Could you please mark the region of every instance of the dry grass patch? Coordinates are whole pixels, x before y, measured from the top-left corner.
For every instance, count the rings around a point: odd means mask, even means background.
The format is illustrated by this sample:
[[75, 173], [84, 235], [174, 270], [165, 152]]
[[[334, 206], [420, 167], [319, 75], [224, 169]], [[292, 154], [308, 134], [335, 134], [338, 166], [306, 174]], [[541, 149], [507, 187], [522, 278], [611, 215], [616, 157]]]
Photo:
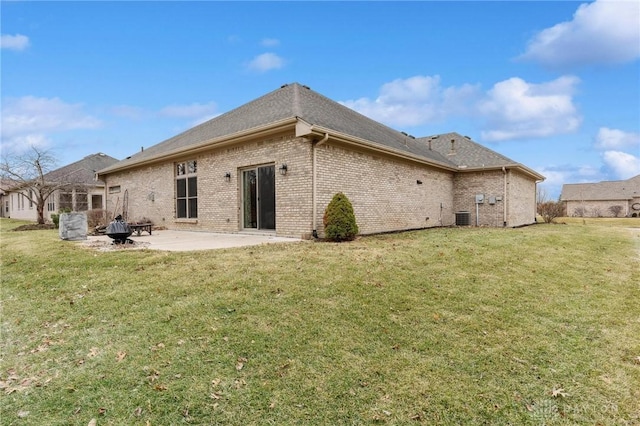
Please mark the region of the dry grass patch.
[[414, 424], [637, 424], [640, 420], [640, 307], [640, 269], [628, 231], [614, 227], [542, 225], [519, 229], [443, 229], [359, 238], [351, 243], [286, 244], [186, 253], [143, 251], [97, 252], [58, 239], [53, 231], [7, 233], [7, 222], [2, 221], [2, 365], [0, 371], [2, 424], [87, 424], [93, 417], [101, 424]]

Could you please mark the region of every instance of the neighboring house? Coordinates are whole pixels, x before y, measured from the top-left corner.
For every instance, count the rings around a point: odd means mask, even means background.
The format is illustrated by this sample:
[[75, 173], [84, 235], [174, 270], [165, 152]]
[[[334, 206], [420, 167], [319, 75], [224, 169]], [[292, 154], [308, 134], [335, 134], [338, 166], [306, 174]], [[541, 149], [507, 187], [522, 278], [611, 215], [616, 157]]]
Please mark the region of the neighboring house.
[[567, 216], [592, 217], [640, 217], [640, 174], [627, 180], [615, 181], [604, 181], [596, 183], [563, 184], [560, 200], [565, 204]]
[[518, 226], [536, 222], [536, 183], [544, 179], [542, 175], [456, 133], [417, 139], [368, 118], [295, 82], [281, 88], [151, 147], [99, 172], [98, 177], [106, 183], [107, 208], [117, 211], [126, 190], [128, 194], [128, 217], [134, 219], [144, 217], [159, 225], [174, 229], [226, 232], [265, 232], [304, 238], [323, 234], [323, 213], [335, 193], [343, 191], [352, 202], [360, 232], [365, 234], [459, 224], [490, 226]]
[[[50, 172], [44, 175], [45, 181], [53, 185], [60, 186], [47, 200], [44, 210], [45, 220], [51, 220], [51, 215], [63, 210], [78, 211], [84, 211], [105, 208], [104, 183], [96, 179], [96, 172], [120, 161], [103, 153], [97, 153], [86, 157], [78, 161]], [[15, 186], [7, 191], [3, 198], [5, 205], [3, 206], [4, 216], [19, 219], [37, 221], [37, 207], [33, 199], [33, 189], [23, 186]]]
[[0, 182], [0, 217], [8, 217], [9, 209], [9, 203], [7, 195], [3, 188], [6, 188], [10, 186], [10, 182], [3, 179]]

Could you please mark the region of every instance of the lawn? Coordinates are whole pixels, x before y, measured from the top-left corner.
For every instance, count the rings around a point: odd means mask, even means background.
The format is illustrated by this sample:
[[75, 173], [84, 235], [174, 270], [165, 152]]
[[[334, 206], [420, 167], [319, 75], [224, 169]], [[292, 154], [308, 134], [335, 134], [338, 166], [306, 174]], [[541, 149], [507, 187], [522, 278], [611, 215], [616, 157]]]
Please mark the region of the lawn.
[[516, 229], [448, 228], [364, 237], [343, 244], [306, 242], [211, 251], [172, 253], [143, 250], [93, 251], [77, 243], [61, 241], [54, 230], [11, 232], [20, 222], [0, 220], [1, 269], [0, 423], [4, 425], [166, 425], [175, 424], [286, 425], [406, 424], [631, 425], [640, 423], [640, 232], [627, 229], [639, 222], [546, 224]]

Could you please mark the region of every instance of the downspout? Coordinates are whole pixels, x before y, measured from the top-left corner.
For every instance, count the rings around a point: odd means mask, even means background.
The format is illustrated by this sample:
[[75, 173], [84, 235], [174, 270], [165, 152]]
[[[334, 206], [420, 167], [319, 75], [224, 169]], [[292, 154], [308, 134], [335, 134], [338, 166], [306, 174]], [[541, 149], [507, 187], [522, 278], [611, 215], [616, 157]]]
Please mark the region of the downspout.
[[505, 167], [503, 165], [502, 170], [504, 175], [503, 180], [503, 227], [507, 227], [507, 198], [508, 200], [507, 193], [507, 171]]
[[316, 155], [317, 147], [327, 142], [329, 137], [329, 133], [325, 133], [324, 137], [320, 141], [313, 143], [312, 147], [312, 227], [313, 229], [312, 234], [314, 238], [318, 238], [317, 227], [317, 157]]

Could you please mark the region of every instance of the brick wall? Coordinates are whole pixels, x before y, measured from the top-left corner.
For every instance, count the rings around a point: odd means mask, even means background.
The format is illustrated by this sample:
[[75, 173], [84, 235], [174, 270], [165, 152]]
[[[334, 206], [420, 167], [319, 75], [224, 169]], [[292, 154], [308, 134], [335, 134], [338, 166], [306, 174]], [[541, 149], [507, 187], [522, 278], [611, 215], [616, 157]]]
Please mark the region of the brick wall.
[[[508, 202], [505, 196], [504, 189], [504, 173], [499, 170], [495, 171], [473, 172], [462, 172], [455, 175], [454, 182], [454, 204], [456, 208], [456, 212], [466, 211], [470, 213], [470, 224], [472, 225], [500, 227], [504, 226], [504, 213]], [[476, 213], [476, 195], [481, 194], [484, 196], [484, 202], [477, 205], [477, 216]]]
[[[215, 149], [209, 152], [167, 163], [144, 167], [129, 171], [111, 174], [106, 177], [107, 188], [120, 187], [120, 193], [112, 193], [107, 189], [107, 209], [121, 211], [125, 190], [128, 190], [128, 219], [133, 221], [143, 217], [151, 219], [154, 224], [172, 229], [191, 230], [203, 230], [219, 232], [238, 232], [241, 228], [241, 172], [243, 168], [275, 163], [276, 173], [276, 226], [278, 235], [299, 237], [311, 235], [311, 144], [290, 134], [283, 134], [253, 141], [240, 145]], [[175, 219], [175, 162], [198, 160], [198, 219]], [[278, 168], [284, 163], [288, 165], [288, 173], [284, 176], [278, 174]], [[229, 183], [224, 176], [228, 171], [232, 175]]]
[[592, 217], [614, 217], [614, 215], [610, 209], [613, 206], [621, 206], [622, 209], [618, 216], [619, 217], [629, 216], [633, 213], [639, 213], [631, 208], [632, 203], [628, 200], [608, 200], [604, 201], [566, 201], [566, 214], [569, 216]]
[[[334, 194], [343, 191], [353, 204], [360, 232], [366, 234], [455, 224], [455, 212], [465, 210], [471, 212], [471, 224], [475, 225], [475, 194], [485, 194], [485, 203], [479, 206], [478, 224], [484, 226], [503, 226], [506, 207], [508, 227], [533, 222], [535, 207], [535, 182], [510, 170], [507, 179], [508, 191], [504, 194], [504, 174], [500, 171], [454, 173], [376, 153], [361, 151], [329, 141], [317, 148], [317, 195], [316, 228], [319, 235], [323, 236], [323, 213]], [[175, 219], [175, 161], [135, 169], [106, 176], [107, 210], [121, 212], [126, 189], [128, 193], [128, 221], [150, 218], [153, 223], [171, 229], [237, 232], [242, 229], [242, 169], [274, 163], [276, 170], [276, 235], [307, 238], [311, 236], [313, 225], [312, 189], [313, 179], [311, 141], [286, 133], [233, 146], [219, 148], [191, 157], [182, 158], [177, 161], [198, 160], [198, 219]], [[280, 166], [286, 163], [289, 168], [285, 176], [277, 172]], [[228, 171], [232, 175], [229, 183], [224, 176]], [[120, 187], [120, 192], [113, 192], [114, 187]]]
[[[505, 173], [500, 170], [496, 170], [476, 172], [462, 172], [457, 174], [454, 179], [454, 203], [457, 211], [469, 211], [472, 225], [500, 227], [505, 226], [518, 226], [535, 222], [536, 200], [536, 185], [534, 180], [521, 173], [508, 168], [506, 175], [506, 190], [505, 186]], [[477, 223], [476, 219], [476, 207], [475, 198], [477, 194], [482, 194], [485, 201], [477, 206]]]
[[353, 205], [356, 218], [361, 234], [447, 225], [453, 224], [452, 173], [395, 159], [377, 154], [358, 152], [330, 143], [318, 147], [317, 157], [318, 163], [318, 193], [317, 224], [319, 236], [323, 236], [323, 225], [322, 218], [327, 205], [336, 192], [344, 192]]
[[508, 226], [517, 226], [535, 223], [536, 213], [536, 181], [522, 173], [513, 170], [508, 170], [507, 192], [508, 196], [507, 223]]

